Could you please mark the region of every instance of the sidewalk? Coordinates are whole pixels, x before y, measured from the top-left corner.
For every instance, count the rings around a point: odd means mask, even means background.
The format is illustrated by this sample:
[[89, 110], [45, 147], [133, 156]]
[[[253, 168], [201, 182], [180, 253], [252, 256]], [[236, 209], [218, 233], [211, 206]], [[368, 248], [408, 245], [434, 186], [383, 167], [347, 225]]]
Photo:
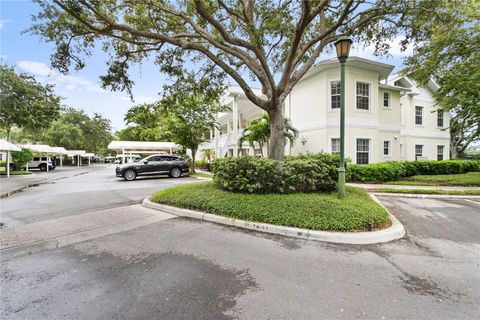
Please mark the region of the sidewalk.
[[363, 188], [368, 190], [372, 190], [386, 188], [390, 189], [409, 190], [456, 190], [460, 191], [465, 190], [480, 190], [480, 187], [469, 187], [447, 186], [424, 186], [402, 185], [376, 184], [351, 183], [350, 183], [347, 183], [348, 186]]
[[8, 178], [5, 176], [0, 176], [0, 198], [3, 198], [21, 189], [32, 187], [45, 182], [59, 179], [69, 177], [82, 172], [90, 171], [98, 166], [96, 165], [89, 166], [91, 167], [85, 166], [82, 167], [66, 166], [62, 168], [59, 167], [52, 171], [47, 172], [39, 171], [32, 171], [32, 174], [24, 175], [12, 176]]

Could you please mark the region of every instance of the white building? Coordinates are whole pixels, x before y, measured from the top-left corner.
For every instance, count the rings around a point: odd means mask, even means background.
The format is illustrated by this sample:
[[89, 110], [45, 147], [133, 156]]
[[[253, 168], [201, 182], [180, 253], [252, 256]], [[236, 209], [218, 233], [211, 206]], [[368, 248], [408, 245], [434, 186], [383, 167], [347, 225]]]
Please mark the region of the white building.
[[[431, 94], [438, 88], [432, 82], [425, 88], [420, 88], [410, 78], [390, 75], [394, 66], [357, 57], [350, 57], [346, 64], [345, 102], [346, 124], [345, 155], [355, 163], [368, 163], [395, 160], [407, 160], [424, 159], [437, 160], [449, 158], [449, 146], [448, 113], [439, 111]], [[285, 100], [284, 109], [284, 116], [292, 121], [293, 126], [300, 131], [299, 139], [291, 146], [287, 144], [285, 153], [293, 155], [308, 152], [339, 152], [339, 143], [340, 65], [336, 58], [317, 63], [299, 82]], [[231, 111], [217, 115], [221, 128], [210, 133], [210, 140], [202, 145], [200, 150], [214, 149], [216, 157], [259, 154], [259, 150], [247, 144], [240, 148], [237, 141], [249, 123], [262, 115], [263, 111], [248, 100], [241, 89], [233, 87], [229, 89], [224, 102], [231, 106]]]

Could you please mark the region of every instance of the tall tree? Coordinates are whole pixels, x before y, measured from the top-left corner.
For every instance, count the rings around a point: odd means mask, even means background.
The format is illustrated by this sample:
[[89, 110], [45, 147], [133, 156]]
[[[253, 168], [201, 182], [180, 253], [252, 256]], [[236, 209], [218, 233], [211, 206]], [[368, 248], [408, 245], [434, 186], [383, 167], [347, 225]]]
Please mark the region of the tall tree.
[[95, 112], [93, 117], [89, 117], [83, 110], [77, 110], [73, 108], [68, 108], [63, 110], [59, 118], [53, 122], [51, 126], [42, 134], [42, 139], [45, 143], [57, 146], [62, 146], [68, 149], [84, 149], [91, 152], [100, 153], [106, 153], [108, 144], [113, 138], [111, 131], [110, 120]]
[[425, 85], [432, 80], [438, 82], [439, 90], [434, 93], [438, 107], [451, 112], [450, 132], [451, 136], [451, 154], [453, 158], [460, 156], [471, 143], [480, 140], [480, 1], [444, 1], [440, 7], [432, 15], [417, 16], [414, 21], [418, 26], [410, 38], [415, 43], [414, 54], [406, 59], [404, 73], [412, 77], [421, 84]]
[[49, 85], [44, 86], [35, 80], [35, 78], [26, 74], [17, 74], [11, 66], [0, 65], [0, 127], [6, 131], [7, 140], [10, 140], [10, 134], [13, 127], [18, 127], [30, 132], [38, 132], [38, 130], [49, 126], [52, 121], [58, 117], [60, 108], [60, 98], [55, 95], [53, 91], [53, 86]]
[[158, 105], [160, 125], [164, 134], [172, 141], [182, 146], [186, 149], [190, 149], [192, 153], [192, 162], [191, 171], [195, 172], [195, 162], [199, 145], [208, 139], [205, 134], [217, 127], [217, 121], [216, 117], [218, 113], [228, 110], [228, 107], [220, 104], [220, 97], [224, 89], [222, 85], [223, 74], [213, 72], [209, 78], [190, 72], [183, 71], [171, 85], [164, 86], [164, 96]]
[[[292, 89], [314, 64], [324, 51], [341, 36], [350, 35], [363, 44], [374, 42], [379, 53], [389, 48], [385, 41], [408, 27], [409, 15], [425, 10], [434, 11], [438, 0], [382, 0], [370, 1], [348, 0], [343, 1], [325, 0], [300, 1], [240, 0], [197, 1], [193, 0], [170, 1], [148, 0], [131, 1], [57, 0], [37, 0], [43, 10], [36, 17], [37, 24], [30, 30], [56, 43], [56, 51], [52, 56], [52, 65], [65, 74], [72, 65], [76, 69], [84, 68], [85, 62], [81, 54], [91, 55], [94, 46], [102, 41], [102, 49], [111, 54], [107, 74], [101, 78], [104, 86], [116, 90], [130, 90], [133, 83], [128, 76], [129, 67], [153, 54], [162, 71], [175, 75], [188, 59], [194, 62], [192, 67], [211, 68], [221, 70], [238, 83], [250, 101], [267, 112], [270, 117], [271, 136], [269, 150], [270, 158], [281, 159], [284, 154], [282, 104]], [[257, 96], [251, 86], [251, 82], [262, 87], [263, 96]]]
[[117, 132], [117, 136], [120, 140], [145, 141], [159, 141], [167, 138], [159, 120], [160, 114], [159, 115], [158, 104], [145, 104], [137, 105], [129, 109], [125, 115], [124, 120], [127, 125], [127, 127]]

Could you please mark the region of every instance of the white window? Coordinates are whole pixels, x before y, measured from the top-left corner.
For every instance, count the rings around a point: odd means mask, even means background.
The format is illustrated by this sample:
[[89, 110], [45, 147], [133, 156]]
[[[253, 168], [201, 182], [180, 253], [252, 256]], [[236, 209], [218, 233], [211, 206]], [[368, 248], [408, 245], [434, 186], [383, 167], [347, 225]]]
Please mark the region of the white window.
[[370, 84], [361, 82], [357, 82], [356, 87], [356, 108], [360, 110], [369, 110], [369, 106], [370, 88]]
[[437, 112], [437, 126], [439, 127], [443, 127], [444, 125], [444, 111], [442, 109], [438, 109]]
[[331, 151], [332, 153], [336, 153], [340, 152], [340, 139], [338, 138], [332, 138], [331, 141]]
[[359, 164], [368, 164], [369, 162], [369, 153], [370, 139], [363, 139], [361, 138], [356, 140], [356, 163]]
[[415, 125], [423, 125], [423, 107], [420, 106], [416, 106], [415, 109]]
[[390, 151], [391, 143], [390, 141], [383, 141], [383, 154], [384, 156], [388, 156], [390, 155]]
[[340, 85], [340, 81], [334, 81], [330, 83], [331, 85], [330, 92], [331, 90], [331, 109], [339, 109], [340, 107], [340, 96], [341, 90]]
[[439, 161], [444, 160], [444, 146], [442, 145], [437, 145], [437, 160]]
[[423, 145], [415, 145], [415, 159], [416, 159], [423, 156]]
[[390, 93], [388, 92], [384, 92], [383, 97], [383, 107], [388, 108], [390, 107]]

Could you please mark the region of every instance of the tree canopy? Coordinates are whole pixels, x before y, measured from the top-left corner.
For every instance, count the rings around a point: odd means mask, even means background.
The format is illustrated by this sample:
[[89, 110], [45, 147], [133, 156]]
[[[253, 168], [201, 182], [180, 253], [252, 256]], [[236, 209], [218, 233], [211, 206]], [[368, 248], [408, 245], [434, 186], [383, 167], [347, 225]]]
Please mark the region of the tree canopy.
[[[128, 74], [129, 67], [153, 55], [162, 72], [175, 76], [190, 60], [192, 69], [205, 71], [207, 77], [210, 71], [224, 72], [242, 88], [249, 100], [269, 114], [271, 127], [270, 158], [281, 159], [284, 153], [282, 105], [287, 95], [318, 59], [340, 36], [348, 35], [364, 44], [375, 43], [378, 52], [382, 53], [389, 49], [388, 40], [409, 27], [411, 16], [419, 12], [435, 10], [440, 0], [418, 0], [339, 1], [323, 0], [301, 1], [240, 0], [198, 1], [191, 0], [171, 1], [146, 0], [140, 1], [48, 0], [37, 0], [43, 10], [36, 17], [36, 25], [29, 30], [56, 44], [56, 50], [52, 57], [52, 65], [65, 74], [70, 68], [81, 69], [86, 65], [85, 56], [92, 55], [94, 46], [98, 45], [110, 55], [107, 72], [101, 79], [104, 87], [114, 90], [131, 90], [133, 83]], [[261, 86], [263, 96], [257, 96], [252, 88], [252, 82]]]
[[0, 127], [6, 131], [8, 141], [10, 138], [10, 133], [13, 127], [18, 127], [30, 132], [37, 132], [49, 126], [52, 121], [58, 117], [60, 109], [60, 98], [55, 95], [53, 91], [53, 86], [49, 85], [43, 85], [36, 81], [34, 77], [26, 74], [16, 73], [12, 67], [0, 65], [0, 106]]
[[439, 85], [439, 89], [434, 95], [439, 107], [451, 112], [450, 130], [451, 134], [451, 149], [452, 157], [460, 156], [472, 142], [480, 140], [480, 3], [476, 1], [445, 1], [433, 14], [418, 16], [415, 22], [418, 27], [412, 37], [415, 42], [414, 54], [406, 59], [404, 73], [415, 79], [420, 84], [424, 85], [433, 80]]
[[93, 117], [88, 116], [83, 110], [77, 110], [73, 108], [68, 108], [61, 112], [59, 119], [55, 120], [52, 124], [41, 136], [44, 143], [54, 146], [61, 146], [71, 150], [82, 149], [92, 152], [106, 154], [108, 144], [113, 139], [111, 131], [110, 121], [98, 113], [94, 113]]

